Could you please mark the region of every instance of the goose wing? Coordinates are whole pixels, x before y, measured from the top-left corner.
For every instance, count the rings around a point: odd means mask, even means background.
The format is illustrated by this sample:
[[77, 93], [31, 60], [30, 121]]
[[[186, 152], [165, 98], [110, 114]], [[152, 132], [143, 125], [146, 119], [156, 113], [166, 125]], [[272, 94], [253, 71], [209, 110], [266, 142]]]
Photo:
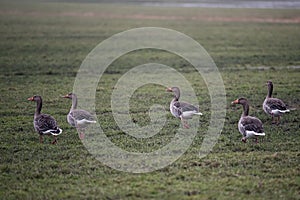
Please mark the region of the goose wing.
[[176, 108], [181, 110], [181, 112], [192, 111], [197, 111], [198, 113], [198, 108], [191, 104], [186, 102], [176, 102], [174, 105]]
[[93, 115], [87, 111], [85, 110], [75, 109], [77, 110], [74, 110], [70, 112], [70, 116], [71, 116], [77, 121], [85, 120], [87, 121], [91, 121], [91, 122], [95, 121], [95, 119]]
[[241, 120], [241, 123], [246, 132], [248, 131], [252, 131], [256, 133], [263, 133], [264, 131], [263, 126], [261, 120], [260, 120], [257, 118], [249, 116], [245, 117]]
[[269, 98], [267, 101], [267, 103], [268, 107], [272, 110], [287, 110], [287, 108], [283, 101], [279, 99], [275, 98]]
[[39, 114], [34, 120], [34, 125], [36, 130], [41, 134], [60, 134], [62, 130], [57, 127], [57, 123], [55, 119], [51, 116], [46, 114]]

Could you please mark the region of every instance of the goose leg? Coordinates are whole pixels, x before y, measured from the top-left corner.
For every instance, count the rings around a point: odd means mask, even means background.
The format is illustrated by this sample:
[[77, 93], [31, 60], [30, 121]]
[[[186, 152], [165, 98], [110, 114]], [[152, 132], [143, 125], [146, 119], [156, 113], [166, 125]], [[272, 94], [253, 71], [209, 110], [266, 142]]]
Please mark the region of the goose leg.
[[273, 113], [272, 115], [272, 124], [276, 124], [276, 117], [274, 117]]
[[58, 137], [54, 136], [54, 142], [53, 140], [52, 144], [57, 144], [57, 138]]
[[80, 132], [79, 136], [81, 140], [83, 140], [85, 135], [84, 136], [84, 132]]
[[185, 129], [186, 128], [189, 129], [190, 128], [188, 124], [187, 123], [186, 121], [184, 124]]
[[277, 123], [277, 125], [280, 124], [280, 116], [278, 116]]
[[247, 140], [244, 136], [241, 140], [242, 142], [246, 143], [246, 139]]
[[43, 136], [41, 134], [39, 138], [40, 143], [43, 143]]
[[183, 127], [188, 129], [189, 127], [189, 126], [186, 121], [183, 121], [185, 120], [181, 117], [180, 117]]
[[79, 135], [79, 137], [81, 140], [84, 139], [84, 131], [82, 130], [83, 129], [78, 126], [76, 126], [77, 131]]

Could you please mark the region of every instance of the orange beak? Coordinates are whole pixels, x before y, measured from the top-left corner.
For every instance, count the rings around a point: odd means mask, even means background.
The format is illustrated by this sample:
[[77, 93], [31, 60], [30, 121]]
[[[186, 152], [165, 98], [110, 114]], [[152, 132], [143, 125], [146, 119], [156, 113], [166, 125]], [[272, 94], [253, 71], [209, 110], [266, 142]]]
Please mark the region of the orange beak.
[[69, 98], [69, 95], [68, 94], [64, 96], [60, 96], [63, 98]]
[[238, 99], [237, 99], [235, 100], [230, 104], [238, 104]]
[[171, 88], [167, 88], [166, 91], [168, 92], [172, 92], [172, 89]]
[[26, 100], [30, 101], [33, 101], [34, 100], [33, 97], [31, 97]]

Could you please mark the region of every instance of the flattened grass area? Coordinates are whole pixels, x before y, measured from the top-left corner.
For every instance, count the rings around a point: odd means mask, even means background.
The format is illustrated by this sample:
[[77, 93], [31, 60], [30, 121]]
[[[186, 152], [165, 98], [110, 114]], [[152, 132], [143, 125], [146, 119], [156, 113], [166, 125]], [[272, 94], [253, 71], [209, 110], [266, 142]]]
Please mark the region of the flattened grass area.
[[[300, 41], [299, 10], [227, 9], [147, 7], [123, 4], [43, 3], [18, 3], [0, 2], [0, 13], [0, 72], [1, 80], [0, 111], [1, 115], [0, 142], [0, 199], [300, 199], [300, 181], [299, 128], [300, 82], [299, 76], [300, 54]], [[129, 151], [144, 152], [156, 150], [167, 144], [174, 136], [176, 129], [180, 126], [180, 122], [167, 113], [168, 122], [161, 133], [148, 140], [136, 140], [122, 132], [117, 126], [111, 113], [110, 100], [113, 89], [118, 80], [126, 71], [140, 64], [155, 62], [173, 67], [190, 81], [198, 97], [200, 109], [204, 114], [200, 119], [201, 126], [191, 146], [186, 153], [170, 166], [150, 173], [136, 174], [121, 172], [110, 168], [95, 159], [85, 148], [79, 139], [76, 131], [67, 124], [66, 118], [71, 102], [59, 97], [72, 90], [77, 71], [86, 55], [100, 42], [116, 33], [133, 28], [146, 26], [170, 28], [184, 33], [199, 42], [213, 58], [219, 69], [224, 81], [227, 97], [227, 114], [223, 131], [211, 153], [203, 159], [199, 159], [198, 153], [209, 124], [210, 114], [210, 100], [207, 88], [202, 78], [186, 61], [171, 53], [155, 50], [144, 50], [132, 52], [117, 59], [106, 71], [100, 80], [97, 90], [96, 109], [98, 119], [107, 137], [117, 145]], [[154, 104], [160, 104], [167, 110], [172, 96], [165, 92], [165, 87], [154, 85], [146, 85], [136, 91], [130, 102], [132, 117], [140, 126], [149, 124], [148, 110]], [[240, 107], [231, 107], [230, 102], [241, 96], [247, 97], [251, 104], [250, 113], [263, 121], [266, 134], [264, 140], [257, 144], [250, 140], [245, 144], [240, 142], [241, 136], [237, 129], [237, 123], [242, 111]], [[52, 138], [46, 137], [44, 144], [39, 144], [38, 137], [33, 128], [32, 123], [35, 104], [26, 99], [35, 94], [42, 95], [44, 100], [43, 112], [54, 116], [64, 131], [59, 137], [57, 145], [50, 145]], [[267, 91], [264, 83], [270, 79], [274, 82], [274, 95], [284, 100], [293, 111], [284, 116], [280, 125], [272, 125], [270, 118], [262, 112], [262, 103]]]

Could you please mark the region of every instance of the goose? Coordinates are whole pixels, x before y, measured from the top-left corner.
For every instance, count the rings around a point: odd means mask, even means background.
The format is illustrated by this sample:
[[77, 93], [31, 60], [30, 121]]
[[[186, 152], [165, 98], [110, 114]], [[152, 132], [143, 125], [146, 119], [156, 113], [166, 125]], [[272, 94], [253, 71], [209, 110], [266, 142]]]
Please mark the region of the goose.
[[[265, 113], [272, 116], [272, 123], [276, 123], [279, 124], [280, 118], [284, 113], [290, 112], [289, 108], [288, 110], [287, 108], [283, 101], [277, 98], [272, 98], [273, 86], [273, 85], [272, 81], [267, 81], [266, 86], [267, 84], [268, 90], [268, 92], [266, 97], [263, 103], [263, 109]], [[276, 116], [277, 118], [277, 123], [276, 120]]]
[[185, 120], [186, 119], [190, 119], [194, 116], [192, 115], [203, 115], [201, 114], [203, 113], [199, 112], [199, 108], [189, 103], [185, 102], [181, 102], [179, 101], [180, 95], [180, 89], [177, 87], [172, 87], [165, 90], [168, 92], [173, 92], [174, 96], [173, 100], [170, 103], [170, 111], [173, 116], [180, 119], [182, 123], [182, 124], [185, 128], [189, 128], [189, 126]]
[[77, 108], [77, 98], [76, 94], [72, 93], [70, 93], [61, 97], [66, 98], [67, 98], [72, 100], [72, 105], [69, 112], [67, 116], [67, 120], [68, 122], [72, 127], [76, 127], [76, 128], [79, 133], [79, 135], [80, 139], [84, 139], [84, 131], [85, 129], [89, 124], [96, 123], [96, 122], [93, 115], [87, 111], [86, 110], [78, 109]]
[[245, 98], [239, 98], [232, 102], [233, 105], [237, 104], [241, 104], [243, 107], [243, 112], [239, 120], [238, 125], [238, 129], [239, 131], [242, 135], [243, 136], [242, 140], [245, 144], [246, 142], [246, 140], [251, 137], [256, 137], [256, 144], [258, 141], [257, 136], [265, 136], [263, 125], [260, 119], [257, 118], [252, 116], [249, 116], [249, 104], [247, 99]]
[[37, 103], [36, 110], [34, 115], [34, 119], [33, 123], [34, 125], [34, 129], [39, 133], [40, 137], [40, 143], [43, 143], [43, 136], [46, 135], [53, 135], [54, 137], [52, 144], [56, 144], [57, 142], [57, 136], [61, 134], [62, 133], [62, 129], [59, 128], [55, 119], [51, 116], [46, 114], [42, 114], [41, 112], [42, 106], [42, 97], [37, 95], [29, 98], [27, 99], [30, 101], [34, 101]]

